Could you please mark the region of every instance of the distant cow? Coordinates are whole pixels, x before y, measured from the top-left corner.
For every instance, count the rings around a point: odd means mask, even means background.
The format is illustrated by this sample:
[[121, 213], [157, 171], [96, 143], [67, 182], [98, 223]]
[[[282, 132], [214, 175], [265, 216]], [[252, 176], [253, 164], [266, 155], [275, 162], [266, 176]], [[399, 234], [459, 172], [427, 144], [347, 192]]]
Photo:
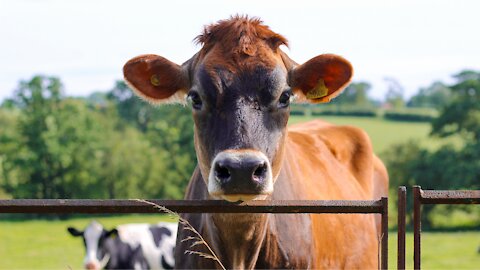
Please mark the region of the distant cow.
[[[279, 46], [288, 44], [284, 37], [272, 31], [258, 19], [237, 16], [206, 27], [197, 40], [202, 46], [201, 50], [182, 65], [178, 65], [159, 55], [142, 55], [129, 60], [124, 67], [124, 75], [127, 82], [138, 95], [155, 104], [189, 101], [194, 121], [194, 138], [198, 165], [193, 174], [186, 192], [185, 199], [221, 199], [234, 202], [253, 200], [372, 200], [388, 194], [388, 175], [383, 163], [375, 156], [368, 135], [358, 128], [347, 126], [336, 126], [320, 121], [316, 121], [287, 127], [290, 110], [290, 102], [294, 100], [307, 103], [325, 103], [338, 96], [351, 80], [353, 73], [352, 65], [344, 58], [331, 54], [319, 55], [302, 64], [295, 63]], [[184, 213], [183, 217], [202, 234], [224, 266], [230, 269], [274, 268], [303, 269], [370, 269], [378, 267], [378, 233], [374, 215], [341, 215], [337, 214], [311, 215], [272, 215], [266, 214]], [[191, 232], [180, 230], [175, 253], [176, 268], [217, 268], [216, 262], [197, 256], [184, 256], [185, 251], [190, 249], [191, 243], [183, 241]], [[320, 45], [334, 37], [311, 32], [308, 36], [312, 42]], [[335, 21], [330, 24], [318, 26], [335, 32]], [[163, 42], [176, 42], [165, 37]], [[196, 246], [201, 251], [207, 251], [204, 247]]]
[[86, 253], [84, 261], [84, 267], [89, 270], [98, 269], [172, 269], [174, 265], [174, 259], [173, 255], [178, 227], [176, 223], [160, 223], [152, 225], [148, 224], [130, 224], [120, 225], [113, 229], [107, 231], [99, 222], [93, 221], [85, 228], [84, 232], [72, 227], [68, 228], [69, 233], [75, 237], [79, 236], [83, 237]]

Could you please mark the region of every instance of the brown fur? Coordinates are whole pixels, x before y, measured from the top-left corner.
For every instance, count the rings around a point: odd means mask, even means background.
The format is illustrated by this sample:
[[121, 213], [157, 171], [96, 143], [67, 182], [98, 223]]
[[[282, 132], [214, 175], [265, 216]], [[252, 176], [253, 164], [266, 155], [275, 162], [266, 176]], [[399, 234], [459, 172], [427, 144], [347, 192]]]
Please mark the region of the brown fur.
[[244, 54], [250, 56], [255, 56], [257, 49], [258, 43], [260, 40], [266, 42], [272, 50], [277, 50], [280, 45], [288, 45], [287, 39], [280, 35], [270, 30], [268, 26], [264, 25], [260, 19], [256, 18], [251, 19], [246, 16], [240, 16], [236, 15], [228, 20], [223, 20], [211, 25], [205, 27], [203, 33], [195, 38], [195, 41], [203, 45], [201, 52], [205, 55], [214, 45], [221, 44], [222, 50], [226, 53], [236, 55]]

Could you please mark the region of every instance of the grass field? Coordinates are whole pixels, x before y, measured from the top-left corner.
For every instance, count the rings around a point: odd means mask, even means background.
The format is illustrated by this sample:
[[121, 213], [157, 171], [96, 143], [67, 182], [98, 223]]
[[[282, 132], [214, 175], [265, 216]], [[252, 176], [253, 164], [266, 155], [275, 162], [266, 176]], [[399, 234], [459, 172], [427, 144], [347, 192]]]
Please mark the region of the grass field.
[[[422, 269], [480, 269], [480, 253], [477, 252], [480, 245], [480, 232], [450, 232], [446, 233], [436, 232], [422, 232], [421, 251], [421, 265]], [[389, 269], [396, 269], [397, 261], [397, 237], [396, 233], [389, 233]], [[413, 269], [413, 234], [408, 232], [406, 242], [406, 265], [407, 269]]]
[[[0, 221], [0, 269], [10, 270], [23, 269], [82, 269], [82, 262], [84, 254], [83, 244], [81, 239], [70, 236], [65, 229], [69, 226], [75, 226], [79, 228], [84, 228], [92, 218], [83, 217], [60, 221], [29, 220], [23, 221]], [[480, 254], [476, 251], [480, 244], [480, 233], [467, 232], [459, 233], [422, 233], [422, 268], [427, 269], [478, 269], [480, 265]], [[125, 215], [127, 216], [96, 217], [95, 219], [109, 228], [118, 224], [144, 222], [153, 223], [168, 220], [165, 216], [157, 215]], [[396, 268], [396, 233], [389, 233], [389, 264], [391, 269]], [[407, 266], [411, 269], [413, 265], [413, 239], [412, 234], [407, 234]]]
[[[53, 221], [39, 220], [15, 221], [0, 221], [0, 269], [83, 269], [82, 263], [84, 255], [84, 249], [82, 240], [71, 236], [67, 231], [67, 226], [72, 226], [82, 230], [93, 218], [75, 218], [67, 220], [57, 220]], [[170, 221], [171, 219], [165, 216], [160, 215], [131, 215], [104, 217], [98, 216], [94, 219], [101, 223], [107, 228], [111, 228], [116, 225], [127, 223], [156, 223], [160, 221]]]
[[421, 142], [423, 146], [435, 148], [442, 142], [438, 139], [427, 138], [431, 128], [429, 123], [407, 122], [389, 121], [382, 118], [360, 117], [326, 116], [315, 117], [295, 116], [291, 116], [289, 122], [291, 124], [302, 122], [315, 119], [321, 119], [339, 125], [352, 125], [364, 129], [369, 135], [372, 141], [373, 146], [376, 153], [381, 155], [386, 150], [393, 144], [405, 142], [409, 140], [413, 140]]

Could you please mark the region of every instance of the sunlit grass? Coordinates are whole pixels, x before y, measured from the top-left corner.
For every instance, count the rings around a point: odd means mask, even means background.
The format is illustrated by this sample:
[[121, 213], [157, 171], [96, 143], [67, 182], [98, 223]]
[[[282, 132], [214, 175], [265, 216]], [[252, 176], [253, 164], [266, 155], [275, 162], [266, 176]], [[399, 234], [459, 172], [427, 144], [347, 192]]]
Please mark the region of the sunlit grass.
[[[313, 116], [309, 117], [303, 116], [291, 116], [288, 124], [293, 124], [307, 121], [315, 119], [320, 119], [339, 125], [349, 125], [361, 128], [367, 132], [371, 139], [375, 152], [380, 155], [386, 151], [394, 144], [402, 143], [410, 140], [419, 141], [422, 145], [433, 150], [447, 141], [436, 138], [430, 138], [429, 135], [431, 128], [430, 123], [420, 122], [411, 122], [391, 121], [376, 117], [356, 117], [334, 116]], [[455, 144], [461, 143], [457, 139], [449, 140]]]
[[[479, 269], [480, 263], [480, 253], [477, 252], [480, 245], [480, 232], [450, 232], [446, 233], [438, 232], [423, 232], [421, 240], [421, 263], [422, 269]], [[397, 237], [396, 233], [389, 233], [389, 269], [396, 269], [397, 263]], [[406, 265], [407, 269], [413, 269], [413, 233], [407, 233], [406, 244]]]
[[[76, 218], [62, 221], [28, 220], [24, 221], [0, 221], [0, 269], [82, 269], [82, 262], [84, 254], [84, 250], [82, 241], [69, 235], [65, 229], [69, 226], [75, 226], [83, 229], [93, 218]], [[459, 232], [437, 233], [423, 232], [422, 237], [422, 269], [478, 269], [480, 264], [480, 254], [476, 252], [480, 245], [480, 232]], [[119, 224], [130, 223], [154, 223], [164, 220], [171, 220], [161, 215], [127, 215], [123, 216], [99, 217], [94, 218], [108, 228]], [[396, 269], [397, 259], [397, 233], [389, 233], [389, 263], [390, 269]], [[407, 233], [407, 268], [413, 269], [413, 233]]]

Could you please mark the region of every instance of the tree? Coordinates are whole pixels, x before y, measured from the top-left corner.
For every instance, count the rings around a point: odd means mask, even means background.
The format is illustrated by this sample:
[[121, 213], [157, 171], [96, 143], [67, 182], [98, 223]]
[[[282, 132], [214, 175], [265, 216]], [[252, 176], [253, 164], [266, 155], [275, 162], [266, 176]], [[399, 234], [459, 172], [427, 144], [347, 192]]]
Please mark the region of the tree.
[[[461, 136], [464, 141], [464, 145], [450, 161], [450, 167], [443, 167], [443, 170], [447, 169], [452, 170], [451, 166], [459, 170], [449, 175], [452, 177], [456, 176], [457, 178], [455, 185], [462, 188], [471, 188], [478, 189], [480, 186], [480, 85], [480, 73], [473, 71], [464, 71], [454, 76], [458, 80], [451, 88], [453, 93], [452, 102], [445, 106], [438, 118], [435, 119], [432, 124], [432, 136], [447, 137], [454, 135]], [[445, 155], [438, 158], [438, 163], [448, 158]], [[436, 153], [441, 153], [441, 150]]]
[[430, 87], [420, 89], [416, 95], [412, 96], [410, 100], [408, 101], [407, 106], [411, 107], [415, 107], [434, 108], [439, 110], [446, 106], [450, 102], [451, 96], [451, 89], [444, 84], [440, 82], [434, 82]]
[[19, 110], [10, 106], [3, 106], [0, 109], [0, 181], [0, 199], [10, 198], [12, 190], [9, 188], [15, 184], [16, 180], [21, 173], [21, 171], [15, 166], [14, 157], [18, 151], [18, 144], [19, 136], [17, 130], [17, 124], [20, 113]]
[[146, 132], [147, 127], [151, 118], [153, 108], [134, 94], [132, 90], [128, 87], [124, 81], [116, 81], [114, 87], [108, 92], [107, 97], [109, 100], [113, 101], [116, 106], [118, 113], [118, 115], [129, 123], [135, 124], [141, 131]]
[[24, 112], [21, 117], [19, 123], [19, 133], [23, 140], [19, 153], [15, 161], [19, 167], [25, 168], [24, 179], [20, 179], [15, 194], [20, 196], [25, 195], [35, 198], [52, 198], [51, 187], [55, 177], [60, 176], [60, 167], [56, 160], [53, 160], [48, 148], [47, 138], [43, 135], [54, 123], [54, 113], [60, 108], [61, 92], [62, 86], [59, 79], [51, 77], [36, 76], [29, 81], [21, 81], [15, 95], [15, 102]]
[[164, 194], [169, 194], [175, 198], [179, 198], [183, 197], [184, 192], [195, 167], [197, 162], [194, 146], [193, 135], [193, 121], [190, 110], [180, 106], [165, 106], [156, 108], [152, 116], [152, 120], [148, 127], [147, 136], [152, 145], [159, 149], [163, 149], [167, 154], [162, 160], [167, 169], [159, 180], [161, 184]]
[[144, 185], [146, 194], [157, 197], [181, 199], [182, 198], [190, 177], [196, 165], [196, 157], [193, 144], [193, 120], [190, 111], [184, 107], [178, 106], [163, 106], [155, 107], [134, 95], [132, 90], [122, 81], [117, 81], [114, 87], [107, 95], [109, 99], [115, 104], [119, 116], [122, 121], [132, 124], [146, 135], [143, 140], [150, 145], [149, 154], [149, 163], [151, 167], [144, 168], [145, 172], [152, 171], [144, 176]]
[[460, 135], [470, 142], [477, 142], [480, 138], [480, 73], [472, 71], [464, 71], [454, 76], [458, 81], [451, 87], [452, 91], [452, 100], [442, 111], [439, 117], [432, 123], [432, 134], [441, 137], [447, 137], [456, 134]]
[[403, 97], [404, 89], [396, 79], [387, 77], [387, 78], [383, 79], [387, 82], [388, 86], [388, 87], [385, 100], [391, 107], [396, 109], [404, 107], [405, 103]]
[[10, 153], [8, 158], [19, 173], [14, 180], [10, 179], [6, 184], [6, 188], [15, 198], [67, 198], [87, 196], [102, 197], [99, 191], [94, 188], [96, 182], [95, 169], [99, 167], [95, 158], [96, 151], [94, 142], [101, 140], [101, 127], [96, 124], [95, 117], [88, 109], [84, 101], [73, 99], [64, 99], [62, 85], [58, 78], [42, 76], [35, 76], [29, 81], [21, 81], [15, 93], [14, 102], [21, 111], [18, 122], [17, 131], [17, 148], [15, 153]]
[[371, 89], [371, 85], [367, 82], [352, 82], [342, 93], [339, 97], [334, 100], [334, 103], [341, 105], [353, 105], [361, 107], [367, 107], [372, 105], [372, 103], [368, 97], [368, 93]]

